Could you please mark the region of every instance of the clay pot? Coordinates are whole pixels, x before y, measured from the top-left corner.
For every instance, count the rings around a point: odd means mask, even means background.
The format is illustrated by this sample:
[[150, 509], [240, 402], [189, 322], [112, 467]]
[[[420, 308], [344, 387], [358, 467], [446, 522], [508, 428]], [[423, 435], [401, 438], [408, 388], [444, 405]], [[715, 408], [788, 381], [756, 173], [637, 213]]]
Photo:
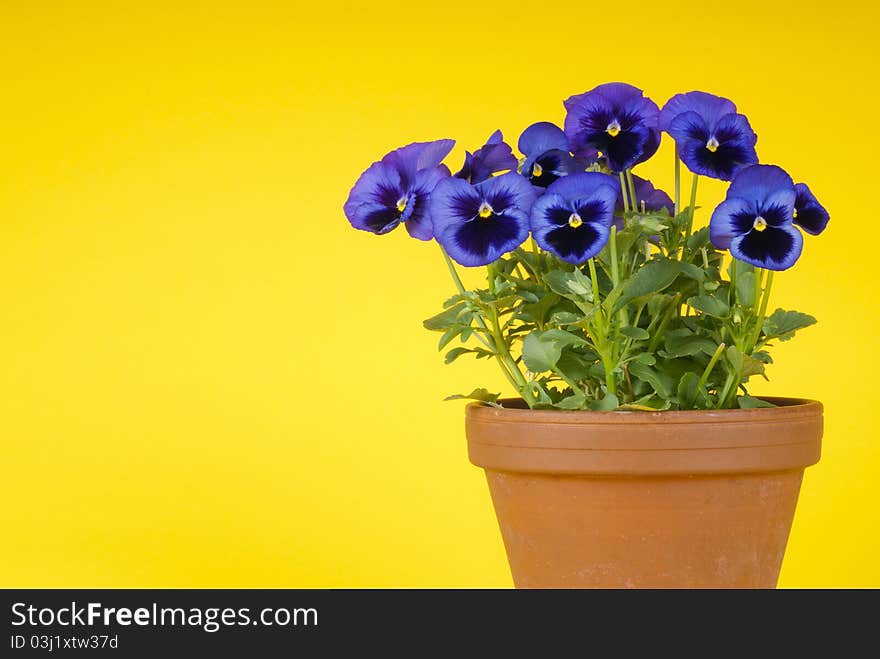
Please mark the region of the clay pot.
[[823, 423], [821, 403], [799, 399], [767, 398], [780, 407], [743, 410], [651, 412], [591, 412], [524, 409], [521, 400], [504, 400], [504, 410], [475, 403], [466, 407], [466, 427], [470, 460], [485, 471], [516, 587], [523, 588], [775, 588], [805, 467], [818, 462]]

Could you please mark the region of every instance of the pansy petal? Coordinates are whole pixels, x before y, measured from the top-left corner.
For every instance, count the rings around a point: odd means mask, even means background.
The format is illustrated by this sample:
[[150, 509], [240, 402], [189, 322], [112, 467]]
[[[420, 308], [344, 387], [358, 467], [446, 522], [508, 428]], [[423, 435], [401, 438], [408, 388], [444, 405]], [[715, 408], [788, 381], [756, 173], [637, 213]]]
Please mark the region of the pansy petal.
[[486, 142], [487, 145], [495, 144], [503, 142], [503, 134], [501, 130], [497, 129], [489, 137]]
[[754, 200], [757, 202], [761, 202], [779, 189], [786, 188], [793, 188], [794, 184], [790, 176], [780, 167], [773, 165], [750, 165], [739, 170], [734, 177], [728, 190], [727, 197], [732, 198], [736, 197]]
[[433, 239], [433, 230], [428, 210], [429, 204], [429, 196], [438, 183], [450, 175], [447, 167], [441, 166], [419, 171], [416, 175], [416, 179], [403, 217], [407, 231], [412, 237], [425, 241]]
[[538, 122], [526, 128], [520, 136], [518, 142], [518, 150], [527, 157], [535, 158], [546, 152], [554, 150], [569, 151], [568, 140], [563, 130], [551, 122]]
[[684, 112], [692, 111], [703, 117], [708, 125], [712, 125], [721, 117], [727, 114], [736, 113], [736, 105], [728, 99], [700, 91], [692, 91], [685, 93], [678, 94], [669, 99], [660, 112], [658, 126], [660, 130], [668, 132], [673, 119]]
[[512, 172], [492, 178], [477, 186], [483, 197], [491, 206], [496, 213], [511, 217], [515, 217], [527, 225], [530, 211], [537, 196], [533, 186], [523, 177], [518, 174]]
[[796, 198], [795, 205], [796, 214], [793, 222], [804, 229], [804, 230], [812, 235], [819, 235], [826, 227], [830, 218], [826, 209], [820, 204], [807, 185], [803, 183], [799, 183], [795, 185]]
[[[651, 182], [636, 175], [632, 175], [636, 198], [636, 210], [641, 211], [643, 203], [645, 212], [653, 212], [661, 209], [666, 208], [670, 215], [674, 215], [674, 203], [667, 193], [661, 190], [655, 188]], [[616, 212], [622, 212], [624, 208], [622, 193], [616, 201], [615, 208]]]
[[756, 266], [776, 271], [785, 270], [793, 266], [801, 254], [803, 246], [803, 237], [799, 230], [790, 224], [779, 227], [768, 226], [762, 231], [752, 230], [745, 234], [733, 238], [730, 243], [730, 253], [738, 259]]
[[610, 228], [603, 224], [585, 222], [576, 228], [569, 225], [562, 226], [543, 233], [540, 239], [536, 236], [536, 241], [545, 249], [553, 253], [561, 259], [567, 262], [578, 265], [585, 262], [599, 253], [608, 241], [610, 234]]
[[370, 166], [359, 178], [353, 187], [343, 208], [346, 217], [355, 228], [376, 233], [387, 233], [399, 223], [402, 213], [397, 207], [398, 202], [406, 196], [407, 191], [403, 186], [400, 174], [396, 168], [383, 162], [377, 162]]
[[768, 195], [757, 207], [758, 212], [770, 226], [780, 226], [792, 223], [794, 213], [796, 194], [794, 188], [781, 188]]
[[614, 195], [612, 201], [619, 193], [620, 187], [619, 178], [614, 176], [598, 172], [580, 172], [560, 179], [552, 184], [548, 189], [548, 193], [557, 194], [569, 200], [588, 197], [600, 190], [604, 186], [610, 186]]
[[437, 141], [412, 143], [393, 151], [385, 156], [381, 161], [392, 165], [400, 170], [405, 178], [413, 178], [418, 170], [432, 168], [438, 166], [454, 147], [455, 141], [451, 139], [442, 139]]
[[[486, 265], [520, 245], [528, 236], [528, 213], [535, 196], [534, 190], [526, 179], [513, 172], [488, 180], [479, 186], [474, 186], [461, 179], [453, 178], [446, 179], [437, 185], [430, 197], [430, 214], [436, 239], [456, 262], [466, 266]], [[490, 204], [491, 214], [485, 217], [480, 217], [480, 209], [484, 202]]]
[[579, 157], [594, 156], [597, 150], [602, 153], [609, 168], [615, 171], [623, 171], [653, 155], [659, 144], [659, 133], [657, 129], [659, 110], [654, 102], [644, 97], [642, 91], [632, 86], [621, 83], [608, 83], [583, 94], [572, 96], [564, 102], [567, 112], [564, 127], [572, 152]]
[[722, 202], [714, 211], [711, 217], [709, 226], [711, 243], [718, 249], [728, 249], [733, 239], [746, 233], [751, 230], [757, 213], [753, 203], [745, 199], [733, 198]]

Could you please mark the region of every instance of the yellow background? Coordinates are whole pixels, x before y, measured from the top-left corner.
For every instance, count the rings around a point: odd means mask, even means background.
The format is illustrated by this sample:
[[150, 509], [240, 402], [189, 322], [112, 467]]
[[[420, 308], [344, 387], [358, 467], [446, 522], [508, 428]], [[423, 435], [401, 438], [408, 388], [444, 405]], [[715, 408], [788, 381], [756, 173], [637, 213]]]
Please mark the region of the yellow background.
[[[402, 229], [382, 238], [350, 229], [340, 209], [357, 174], [386, 151], [414, 140], [458, 138], [451, 166], [499, 126], [512, 141], [533, 120], [563, 120], [561, 99], [610, 80], [630, 81], [661, 104], [675, 92], [701, 88], [733, 98], [759, 133], [758, 154], [809, 184], [833, 215], [826, 235], [808, 239], [798, 267], [776, 278], [773, 304], [815, 314], [821, 323], [775, 351], [770, 381], [755, 391], [820, 399], [827, 405], [824, 456], [806, 477], [781, 579], [782, 586], [880, 586], [877, 471], [880, 466], [878, 410], [876, 163], [879, 154], [876, 11], [849, 2], [518, 2], [354, 3], [327, 0], [305, 3], [53, 2], [0, 4], [0, 586], [509, 586], [511, 582], [484, 478], [466, 459], [462, 405], [442, 398], [478, 386], [507, 390], [493, 363], [467, 361], [444, 367], [435, 335], [420, 326], [453, 290], [435, 244], [410, 240]], [[672, 180], [672, 150], [666, 137], [656, 159], [637, 170], [668, 189]], [[704, 208], [717, 204], [725, 187], [707, 183], [699, 196]]]

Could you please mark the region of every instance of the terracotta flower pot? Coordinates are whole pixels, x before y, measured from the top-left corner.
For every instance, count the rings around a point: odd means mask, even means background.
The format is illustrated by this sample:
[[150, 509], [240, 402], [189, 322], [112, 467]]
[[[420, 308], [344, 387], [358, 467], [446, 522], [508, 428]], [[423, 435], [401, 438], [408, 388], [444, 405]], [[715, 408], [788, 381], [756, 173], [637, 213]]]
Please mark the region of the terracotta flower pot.
[[818, 462], [823, 423], [822, 404], [814, 401], [778, 398], [770, 400], [780, 407], [743, 410], [660, 412], [575, 412], [523, 409], [521, 401], [503, 400], [504, 410], [475, 403], [466, 407], [466, 427], [470, 460], [485, 470], [515, 584], [519, 588], [772, 588], [776, 585], [805, 467]]

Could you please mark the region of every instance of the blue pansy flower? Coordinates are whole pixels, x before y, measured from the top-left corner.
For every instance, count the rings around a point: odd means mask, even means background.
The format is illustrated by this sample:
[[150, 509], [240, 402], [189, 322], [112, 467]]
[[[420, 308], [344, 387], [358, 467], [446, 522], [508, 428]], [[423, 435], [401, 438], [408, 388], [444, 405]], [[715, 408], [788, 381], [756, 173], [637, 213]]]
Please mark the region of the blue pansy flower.
[[[659, 189], [655, 188], [651, 182], [633, 174], [633, 182], [635, 191], [636, 201], [635, 210], [649, 212], [658, 211], [663, 208], [667, 209], [670, 215], [674, 215], [674, 203], [667, 193]], [[622, 193], [618, 198], [615, 210], [618, 212], [623, 212], [624, 208]]]
[[579, 165], [570, 154], [568, 139], [562, 129], [549, 122], [538, 122], [525, 129], [518, 140], [518, 149], [525, 156], [521, 170], [522, 175], [527, 177], [532, 184], [539, 188], [545, 188], [558, 179], [580, 169]]
[[564, 102], [567, 112], [564, 127], [574, 156], [589, 159], [604, 158], [607, 165], [613, 172], [620, 172], [648, 159], [656, 152], [660, 142], [660, 132], [658, 128], [659, 107], [652, 100], [644, 96], [642, 90], [624, 83], [608, 83], [599, 86], [588, 92], [571, 97]]
[[797, 192], [791, 177], [779, 167], [768, 165], [751, 165], [740, 170], [735, 176], [728, 190], [726, 200], [715, 209], [710, 221], [710, 239], [718, 249], [728, 249], [733, 257], [756, 266], [772, 270], [784, 270], [792, 267], [801, 254], [803, 246], [803, 235], [794, 225]]
[[430, 202], [430, 215], [436, 239], [456, 262], [465, 266], [479, 266], [491, 263], [523, 243], [529, 235], [529, 212], [536, 196], [534, 188], [525, 178], [514, 172], [509, 172], [489, 179], [476, 185], [455, 177], [443, 180], [433, 191]]
[[829, 215], [825, 208], [820, 204], [807, 185], [799, 182], [795, 187], [796, 196], [793, 222], [809, 234], [818, 235], [826, 228], [829, 220]]
[[730, 100], [700, 91], [693, 91], [671, 97], [660, 113], [659, 127], [673, 137], [682, 160], [693, 173], [729, 181], [739, 169], [758, 162], [755, 146], [757, 137], [745, 116], [737, 112], [735, 104]]
[[393, 151], [369, 167], [359, 178], [352, 189], [344, 206], [344, 214], [355, 228], [378, 234], [388, 233], [403, 222], [411, 236], [423, 240], [430, 240], [433, 236], [427, 212], [428, 196], [439, 182], [450, 175], [448, 168], [440, 164], [454, 145], [454, 140], [444, 139], [431, 142], [414, 143]]
[[545, 194], [536, 201], [532, 208], [530, 220], [532, 233], [539, 246], [569, 263], [580, 264], [599, 253], [608, 240], [614, 217], [615, 203], [620, 194], [620, 184], [616, 177], [596, 172], [574, 173], [549, 185]]
[[517, 169], [518, 159], [513, 155], [511, 147], [503, 141], [503, 134], [499, 129], [490, 136], [485, 145], [473, 153], [466, 152], [464, 166], [454, 176], [474, 184], [482, 182], [497, 173]]

